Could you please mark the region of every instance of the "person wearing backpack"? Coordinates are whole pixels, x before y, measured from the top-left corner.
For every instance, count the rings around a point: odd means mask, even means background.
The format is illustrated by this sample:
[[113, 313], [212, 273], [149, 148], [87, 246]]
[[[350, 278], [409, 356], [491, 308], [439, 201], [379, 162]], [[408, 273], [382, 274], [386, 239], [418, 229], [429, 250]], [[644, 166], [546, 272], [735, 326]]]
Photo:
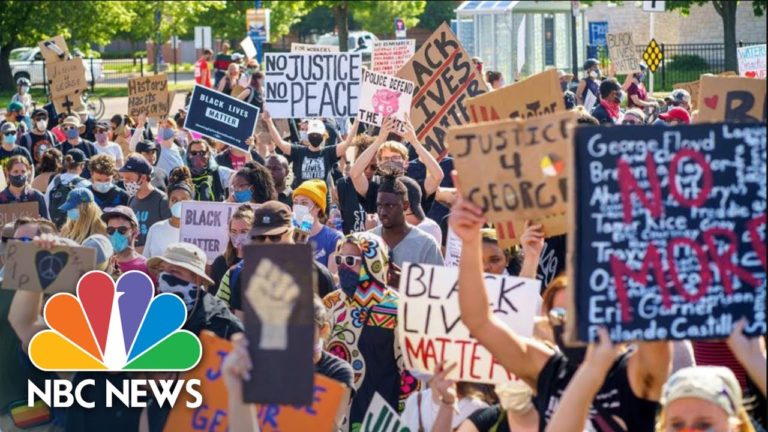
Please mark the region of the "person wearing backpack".
[[32, 129], [22, 136], [20, 144], [23, 147], [30, 153], [34, 166], [38, 166], [41, 163], [43, 154], [49, 149], [58, 146], [58, 141], [52, 132], [48, 130], [48, 112], [43, 109], [35, 109], [32, 114]]
[[59, 208], [67, 201], [68, 194], [75, 188], [87, 188], [91, 186], [91, 182], [81, 176], [85, 168], [87, 159], [85, 153], [78, 149], [71, 149], [66, 154], [64, 158], [64, 166], [65, 172], [54, 177], [46, 190], [45, 197], [45, 201], [50, 214], [50, 218], [59, 230], [63, 226], [67, 219], [67, 213]]
[[[61, 124], [61, 128], [67, 139], [60, 144], [60, 149], [65, 155], [72, 149], [77, 149], [84, 153], [86, 159], [90, 159], [94, 155], [99, 154], [93, 142], [81, 138], [80, 134], [85, 132], [86, 126], [82, 124], [79, 116], [73, 115], [65, 118]], [[90, 171], [86, 165], [81, 175], [86, 179], [90, 179]]]

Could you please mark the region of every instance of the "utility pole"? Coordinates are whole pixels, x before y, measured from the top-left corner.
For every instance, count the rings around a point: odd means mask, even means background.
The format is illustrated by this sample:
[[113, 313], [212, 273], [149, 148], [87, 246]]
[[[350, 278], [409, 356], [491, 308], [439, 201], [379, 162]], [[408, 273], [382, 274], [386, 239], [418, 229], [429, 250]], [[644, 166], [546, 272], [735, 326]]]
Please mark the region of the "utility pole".
[[158, 74], [160, 70], [160, 64], [162, 61], [162, 45], [160, 27], [161, 25], [162, 13], [159, 7], [155, 11], [156, 38], [155, 45], [155, 50], [154, 73]]
[[[263, 59], [263, 48], [262, 50], [263, 43], [262, 38], [255, 38], [255, 42], [257, 53], [257, 61], [260, 65]], [[258, 10], [262, 8], [262, 1], [260, 0], [255, 0], [255, 6], [256, 10]]]

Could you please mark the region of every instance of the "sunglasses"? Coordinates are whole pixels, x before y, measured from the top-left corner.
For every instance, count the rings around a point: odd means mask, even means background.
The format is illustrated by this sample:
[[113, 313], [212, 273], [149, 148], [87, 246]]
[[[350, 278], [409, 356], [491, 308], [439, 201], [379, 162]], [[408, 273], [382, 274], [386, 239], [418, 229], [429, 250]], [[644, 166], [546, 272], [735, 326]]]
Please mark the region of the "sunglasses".
[[77, 128], [70, 126], [66, 126], [68, 127], [62, 127], [63, 132], [64, 131], [67, 131], [76, 129]]
[[251, 237], [252, 239], [253, 240], [259, 243], [263, 243], [268, 241], [274, 243], [280, 242], [285, 234], [277, 234], [275, 235], [255, 235]]
[[359, 256], [351, 255], [336, 255], [335, 260], [336, 264], [339, 265], [345, 264], [348, 267], [352, 267], [359, 263], [363, 259]]
[[115, 233], [115, 231], [116, 231], [123, 235], [126, 235], [130, 229], [130, 227], [122, 226], [118, 227], [107, 227], [106, 230], [107, 234], [111, 235]]
[[207, 151], [190, 151], [189, 154], [191, 156], [203, 156], [207, 155]]
[[30, 242], [34, 239], [30, 237], [2, 237], [2, 241], [5, 242], [9, 241], [10, 240], [14, 240], [27, 243], [28, 242]]
[[12, 136], [16, 135], [16, 131], [11, 131], [13, 132], [8, 132], [3, 135], [7, 136]]

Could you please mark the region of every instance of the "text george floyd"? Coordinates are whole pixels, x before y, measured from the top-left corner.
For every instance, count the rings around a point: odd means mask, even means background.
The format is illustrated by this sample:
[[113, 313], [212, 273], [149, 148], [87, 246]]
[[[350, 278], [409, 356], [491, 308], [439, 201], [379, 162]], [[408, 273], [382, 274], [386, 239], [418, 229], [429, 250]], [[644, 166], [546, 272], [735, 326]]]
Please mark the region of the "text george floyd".
[[[183, 388], [190, 397], [186, 404], [187, 408], [195, 409], [200, 407], [203, 401], [200, 391], [201, 382], [199, 379], [185, 380], [127, 379], [122, 380], [121, 388], [111, 382], [103, 375], [103, 385], [105, 394], [101, 401], [105, 402], [103, 407], [110, 408], [117, 402], [129, 408], [146, 408], [150, 400], [156, 400], [161, 408], [166, 402], [173, 408]], [[28, 380], [28, 406], [32, 407], [37, 397], [50, 407], [57, 408], [69, 408], [75, 403], [81, 407], [91, 409], [96, 407], [96, 402], [85, 400], [83, 395], [94, 394], [88, 387], [95, 388], [102, 387], [101, 383], [97, 386], [95, 379], [86, 379], [79, 382], [75, 385], [67, 379], [44, 380], [44, 389], [38, 388], [32, 381]]]

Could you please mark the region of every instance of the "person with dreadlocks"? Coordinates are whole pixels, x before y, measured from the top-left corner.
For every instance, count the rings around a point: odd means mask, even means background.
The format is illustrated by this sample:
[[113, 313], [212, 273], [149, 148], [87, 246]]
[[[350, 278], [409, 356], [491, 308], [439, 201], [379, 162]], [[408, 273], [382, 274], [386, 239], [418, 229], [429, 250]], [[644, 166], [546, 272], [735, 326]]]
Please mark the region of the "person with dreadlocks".
[[398, 337], [397, 322], [398, 294], [392, 289], [387, 287], [389, 280], [389, 249], [381, 237], [370, 232], [351, 233], [338, 243], [335, 255], [341, 289], [328, 294], [323, 301], [330, 312], [333, 329], [326, 346], [327, 351], [350, 363], [353, 367], [355, 396], [351, 406], [349, 417], [351, 430], [362, 423], [366, 411], [375, 393], [379, 393], [391, 406], [403, 408], [405, 399], [418, 387], [417, 380], [405, 370]]

